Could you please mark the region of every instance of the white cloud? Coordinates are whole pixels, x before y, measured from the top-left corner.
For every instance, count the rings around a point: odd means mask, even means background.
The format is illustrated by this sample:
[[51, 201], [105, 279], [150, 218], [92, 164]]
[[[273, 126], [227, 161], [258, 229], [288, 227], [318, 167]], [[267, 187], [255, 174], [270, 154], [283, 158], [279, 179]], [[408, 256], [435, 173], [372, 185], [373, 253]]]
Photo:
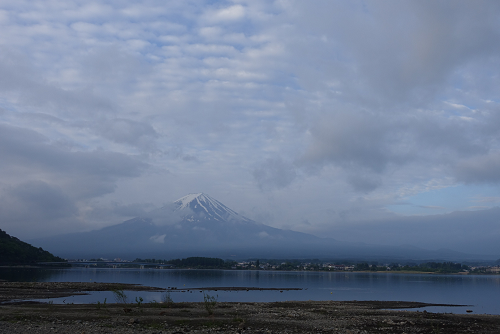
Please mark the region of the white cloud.
[[219, 27], [215, 27], [211, 26], [213, 27], [204, 27], [200, 29], [200, 35], [206, 38], [212, 39], [215, 38], [219, 37], [222, 34], [223, 30]]
[[235, 21], [240, 20], [245, 17], [245, 8], [241, 5], [234, 5], [229, 7], [228, 7], [218, 10], [207, 15], [208, 20], [215, 22]]
[[258, 236], [263, 239], [268, 238], [270, 237], [268, 233], [264, 231], [260, 232], [259, 232]]
[[166, 234], [162, 234], [162, 235], [157, 234], [155, 235], [150, 237], [150, 240], [156, 243], [162, 243], [160, 244], [164, 243], [164, 240], [166, 236]]

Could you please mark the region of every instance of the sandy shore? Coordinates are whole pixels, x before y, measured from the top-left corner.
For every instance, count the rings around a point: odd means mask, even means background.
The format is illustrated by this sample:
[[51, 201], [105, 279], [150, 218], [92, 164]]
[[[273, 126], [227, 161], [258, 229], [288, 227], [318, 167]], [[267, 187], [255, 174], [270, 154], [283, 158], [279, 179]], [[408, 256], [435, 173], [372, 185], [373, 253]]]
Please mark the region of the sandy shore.
[[16, 303], [7, 301], [22, 299], [72, 295], [84, 291], [98, 291], [118, 289], [133, 290], [160, 290], [158, 288], [135, 285], [92, 283], [20, 283], [0, 282], [0, 297], [3, 302], [0, 306], [0, 333], [192, 333], [381, 333], [500, 333], [500, 316], [467, 314], [463, 315], [408, 311], [392, 311], [387, 309], [422, 307], [430, 304], [407, 302], [359, 301], [322, 301], [259, 303], [228, 303], [218, 302], [211, 308], [209, 304], [201, 303], [184, 303], [98, 304], [63, 305], [32, 303]]

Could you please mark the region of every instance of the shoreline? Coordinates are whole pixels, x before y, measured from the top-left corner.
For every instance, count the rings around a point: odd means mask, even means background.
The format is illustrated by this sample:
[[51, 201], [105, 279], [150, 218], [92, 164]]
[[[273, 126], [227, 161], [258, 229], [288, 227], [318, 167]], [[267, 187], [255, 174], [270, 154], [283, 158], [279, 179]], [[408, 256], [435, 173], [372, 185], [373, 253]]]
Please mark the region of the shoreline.
[[[500, 275], [500, 272], [493, 272], [489, 273], [481, 272], [474, 273], [468, 272], [435, 272], [413, 271], [406, 271], [402, 270], [394, 271], [380, 271], [362, 270], [358, 271], [348, 270], [335, 270], [331, 271], [321, 270], [278, 270], [272, 269], [268, 270], [264, 269], [239, 269], [217, 268], [164, 268], [160, 269], [154, 268], [148, 268], [146, 269], [163, 270], [212, 270], [235, 271], [253, 271], [276, 272], [307, 272], [330, 273], [368, 273], [391, 274], [406, 274], [411, 275], [411, 274], [434, 275], [452, 275], [467, 276], [471, 275], [484, 276], [495, 276]], [[53, 266], [21, 265], [3, 265], [5, 266], [0, 266], [0, 268], [16, 268], [39, 269], [58, 269], [81, 268], [85, 268], [81, 266]], [[144, 270], [144, 269], [128, 267], [119, 268], [103, 267], [96, 266], [90, 268], [95, 269], [137, 269]], [[0, 282], [5, 281], [0, 279]]]
[[408, 333], [500, 333], [500, 315], [450, 314], [411, 310], [413, 308], [444, 305], [402, 301], [295, 301], [262, 303], [258, 302], [186, 302], [144, 303], [112, 304], [101, 303], [93, 304], [62, 304], [23, 302], [14, 302], [15, 299], [45, 295], [49, 298], [59, 294], [76, 294], [88, 291], [110, 291], [118, 289], [141, 291], [169, 291], [160, 288], [131, 284], [60, 282], [0, 282], [0, 296], [11, 301], [0, 305], [0, 333], [35, 333], [70, 332], [79, 333], [86, 332], [109, 333], [205, 333], [266, 333], [270, 334], [293, 333]]
[[114, 283], [84, 282], [16, 282], [2, 281], [0, 284], [0, 305], [4, 305], [8, 303], [13, 303], [18, 300], [40, 299], [66, 297], [77, 295], [84, 295], [91, 291], [111, 291], [116, 290], [139, 291], [165, 291], [166, 289], [162, 288], [145, 286], [138, 284]]

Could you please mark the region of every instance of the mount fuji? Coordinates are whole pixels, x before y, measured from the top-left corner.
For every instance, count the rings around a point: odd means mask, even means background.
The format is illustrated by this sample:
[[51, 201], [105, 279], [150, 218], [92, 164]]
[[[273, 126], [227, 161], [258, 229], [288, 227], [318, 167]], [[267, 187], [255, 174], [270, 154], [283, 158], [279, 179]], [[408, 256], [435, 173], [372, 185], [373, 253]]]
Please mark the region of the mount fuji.
[[53, 253], [68, 258], [97, 258], [101, 257], [114, 258], [172, 258], [192, 256], [216, 257], [242, 259], [251, 257], [268, 258], [389, 258], [461, 258], [463, 253], [438, 253], [413, 247], [398, 247], [348, 243], [294, 231], [275, 228], [254, 221], [239, 214], [207, 194], [198, 193], [185, 196], [172, 203], [150, 212], [144, 216], [131, 219], [119, 224], [92, 231], [68, 234], [39, 239], [31, 240], [32, 244], [43, 247]]
[[277, 229], [254, 221], [239, 214], [207, 194], [198, 193], [185, 196], [172, 203], [150, 212], [148, 215], [131, 219], [119, 224], [92, 231], [68, 234], [32, 240], [36, 244], [69, 258], [92, 257], [118, 257], [125, 258], [146, 257], [167, 258], [183, 256], [215, 256], [236, 257], [274, 255], [301, 255], [298, 245], [312, 245], [322, 239], [312, 235], [293, 231]]

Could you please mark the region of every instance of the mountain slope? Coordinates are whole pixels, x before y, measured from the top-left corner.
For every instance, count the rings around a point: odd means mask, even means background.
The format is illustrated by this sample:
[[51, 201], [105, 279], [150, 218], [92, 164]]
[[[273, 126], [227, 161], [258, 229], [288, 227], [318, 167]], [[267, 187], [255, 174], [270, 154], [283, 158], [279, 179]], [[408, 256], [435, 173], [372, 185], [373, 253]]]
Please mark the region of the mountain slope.
[[26, 264], [40, 262], [63, 262], [63, 259], [55, 256], [41, 248], [36, 248], [29, 244], [9, 235], [4, 231], [0, 229], [0, 264]]

